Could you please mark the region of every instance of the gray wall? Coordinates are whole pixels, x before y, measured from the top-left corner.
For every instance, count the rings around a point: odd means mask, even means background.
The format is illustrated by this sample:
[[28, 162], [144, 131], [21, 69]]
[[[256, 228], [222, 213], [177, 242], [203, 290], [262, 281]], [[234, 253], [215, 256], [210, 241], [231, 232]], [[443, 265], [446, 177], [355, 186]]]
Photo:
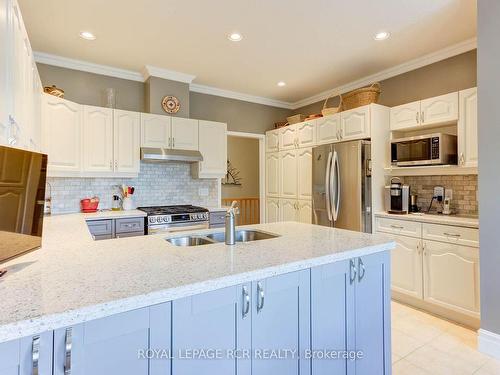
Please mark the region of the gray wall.
[[498, 39], [500, 32], [500, 2], [496, 0], [480, 0], [478, 4], [478, 73], [479, 165], [480, 247], [481, 306], [481, 327], [486, 330], [500, 334], [500, 247], [499, 243], [500, 203], [499, 195], [500, 179], [500, 112], [498, 108], [498, 91], [500, 87], [500, 51]]
[[43, 86], [55, 85], [65, 91], [65, 98], [72, 101], [82, 104], [100, 106], [105, 105], [103, 92], [107, 88], [114, 88], [117, 90], [116, 101], [116, 107], [119, 109], [144, 112], [144, 84], [139, 82], [90, 73], [81, 71], [57, 67], [38, 63], [37, 65]]
[[[379, 104], [389, 106], [393, 106], [468, 88], [477, 86], [476, 74], [477, 70], [476, 57], [476, 50], [467, 52], [403, 74], [381, 81], [381, 94], [379, 100]], [[322, 101], [298, 109], [293, 112], [300, 113], [307, 115], [314, 113], [320, 113], [324, 102]], [[338, 98], [329, 102], [329, 106], [338, 106]]]
[[180, 110], [175, 114], [171, 114], [174, 116], [189, 118], [190, 116], [190, 103], [189, 84], [181, 82], [173, 81], [155, 77], [151, 77], [144, 83], [145, 97], [145, 108], [146, 112], [158, 114], [166, 114], [161, 105], [162, 100], [166, 95], [178, 97], [180, 104]]
[[262, 134], [266, 131], [273, 128], [274, 122], [284, 120], [291, 114], [290, 110], [210, 95], [190, 92], [188, 84], [151, 77], [144, 83], [74, 70], [42, 64], [37, 64], [42, 82], [44, 86], [55, 84], [64, 90], [66, 99], [82, 104], [101, 106], [104, 105], [103, 96], [104, 89], [111, 87], [117, 89], [117, 98], [116, 107], [120, 109], [135, 111], [165, 114], [161, 106], [161, 99], [166, 95], [173, 95], [178, 97], [182, 105], [176, 116], [216, 121], [227, 122], [229, 130]]
[[192, 92], [190, 94], [190, 117], [200, 119], [227, 122], [229, 130], [254, 133], [262, 133], [273, 128], [274, 122], [286, 120], [286, 117], [291, 114], [291, 110], [252, 103], [228, 98]]

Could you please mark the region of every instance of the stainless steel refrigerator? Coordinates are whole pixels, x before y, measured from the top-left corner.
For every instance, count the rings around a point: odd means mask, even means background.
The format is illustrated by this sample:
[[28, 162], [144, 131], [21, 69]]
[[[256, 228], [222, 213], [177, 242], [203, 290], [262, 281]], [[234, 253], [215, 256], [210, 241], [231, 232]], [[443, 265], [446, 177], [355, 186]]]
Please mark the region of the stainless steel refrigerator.
[[372, 229], [371, 210], [371, 142], [362, 140], [323, 145], [313, 148], [312, 190], [313, 200], [312, 223], [321, 225], [363, 232], [371, 233]]

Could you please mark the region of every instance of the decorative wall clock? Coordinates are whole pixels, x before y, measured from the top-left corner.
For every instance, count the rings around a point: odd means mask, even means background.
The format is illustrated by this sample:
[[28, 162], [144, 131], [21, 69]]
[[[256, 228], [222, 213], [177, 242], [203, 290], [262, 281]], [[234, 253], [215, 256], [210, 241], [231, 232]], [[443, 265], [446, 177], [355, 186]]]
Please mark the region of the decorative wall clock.
[[180, 108], [180, 103], [177, 97], [173, 96], [165, 96], [162, 100], [161, 104], [166, 113], [174, 114], [178, 112]]

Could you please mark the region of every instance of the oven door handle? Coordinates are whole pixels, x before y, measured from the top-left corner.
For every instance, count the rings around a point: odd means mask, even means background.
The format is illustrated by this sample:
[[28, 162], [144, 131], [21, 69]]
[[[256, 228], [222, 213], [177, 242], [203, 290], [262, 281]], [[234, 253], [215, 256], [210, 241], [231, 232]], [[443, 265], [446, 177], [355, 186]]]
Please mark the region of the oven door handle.
[[169, 233], [179, 232], [183, 231], [200, 230], [207, 229], [209, 228], [209, 224], [208, 222], [204, 222], [202, 223], [191, 224], [183, 225], [170, 225], [158, 227], [157, 228], [153, 227], [148, 227], [148, 234]]

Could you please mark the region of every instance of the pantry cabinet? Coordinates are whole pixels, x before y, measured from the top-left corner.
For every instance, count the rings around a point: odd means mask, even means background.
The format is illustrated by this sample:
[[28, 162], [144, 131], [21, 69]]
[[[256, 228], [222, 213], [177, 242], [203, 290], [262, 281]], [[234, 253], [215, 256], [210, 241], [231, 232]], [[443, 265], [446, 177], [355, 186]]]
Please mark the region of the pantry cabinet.
[[279, 129], [279, 149], [280, 151], [287, 150], [291, 150], [295, 148], [296, 148], [296, 126], [294, 125], [288, 125], [290, 126], [286, 126]]
[[137, 174], [140, 169], [140, 113], [115, 109], [113, 113], [114, 115], [114, 123], [113, 127], [114, 131], [114, 142], [113, 146], [114, 154], [114, 171], [117, 172], [132, 173]]
[[271, 153], [266, 155], [266, 196], [271, 197], [279, 197], [280, 193], [280, 153]]
[[280, 209], [279, 198], [267, 198], [266, 201], [266, 223], [270, 223], [279, 222], [280, 220]]
[[298, 200], [297, 203], [297, 221], [304, 223], [311, 224], [312, 222], [312, 201], [310, 200]]
[[297, 172], [297, 198], [300, 199], [312, 200], [312, 148], [303, 148], [297, 150], [296, 154]]
[[279, 153], [279, 169], [280, 183], [279, 196], [283, 198], [297, 198], [298, 185], [297, 154], [295, 150], [291, 150], [289, 151], [284, 151]]
[[89, 106], [83, 106], [83, 148], [84, 152], [83, 159], [84, 170], [90, 172], [109, 172], [114, 170], [113, 159], [113, 110], [108, 108]]
[[198, 144], [199, 139], [198, 130], [198, 120], [176, 117], [172, 117], [172, 126], [171, 130], [172, 144], [171, 148], [175, 149], [186, 150], [198, 150]]
[[297, 201], [293, 199], [280, 199], [279, 202], [279, 221], [296, 221], [297, 219]]
[[279, 129], [277, 129], [266, 132], [266, 152], [278, 152], [279, 150], [279, 136], [280, 132]]
[[[184, 358], [173, 358], [172, 363], [172, 373], [185, 375], [212, 374], [250, 374], [251, 368], [251, 360], [239, 360], [226, 355], [232, 351], [241, 350], [250, 350], [251, 346], [252, 315], [251, 306], [251, 286], [250, 283], [241, 285], [229, 287], [176, 300], [172, 304], [172, 345], [173, 353]], [[217, 349], [221, 351], [222, 357], [217, 359], [199, 358], [189, 358], [188, 351], [195, 349], [208, 351]]]
[[80, 172], [82, 165], [81, 157], [82, 153], [82, 106], [64, 99], [61, 99], [51, 95], [43, 94], [42, 109], [42, 149], [44, 153], [48, 154], [48, 174], [54, 176], [67, 174], [68, 175], [76, 175]]
[[478, 163], [478, 125], [477, 102], [477, 88], [472, 88], [459, 92], [459, 108], [458, 135], [458, 165], [466, 167], [477, 167]]
[[225, 176], [227, 169], [227, 125], [223, 123], [199, 120], [199, 150], [203, 157], [203, 161], [192, 164], [192, 170], [194, 178], [221, 178]]
[[171, 148], [171, 118], [170, 116], [142, 113], [141, 116], [141, 147], [162, 148]]

